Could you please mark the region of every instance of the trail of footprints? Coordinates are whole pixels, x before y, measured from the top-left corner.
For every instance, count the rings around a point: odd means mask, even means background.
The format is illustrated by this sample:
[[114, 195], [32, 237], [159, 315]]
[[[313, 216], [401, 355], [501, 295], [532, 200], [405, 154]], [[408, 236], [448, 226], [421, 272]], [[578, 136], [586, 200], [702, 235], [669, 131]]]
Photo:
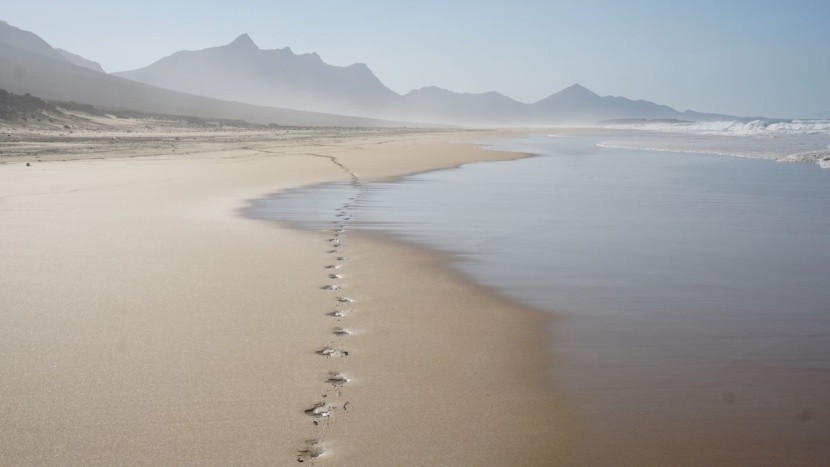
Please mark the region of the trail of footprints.
[[[344, 293], [344, 286], [339, 283], [345, 277], [342, 273], [348, 259], [343, 253], [344, 246], [343, 239], [346, 234], [348, 224], [352, 218], [350, 211], [358, 200], [359, 194], [355, 194], [336, 209], [334, 226], [331, 230], [331, 237], [327, 239], [329, 246], [327, 253], [331, 259], [325, 266], [326, 283], [319, 288], [332, 294], [333, 309], [324, 314], [332, 320], [331, 340], [315, 352], [319, 357], [331, 360], [331, 368], [328, 374], [320, 376], [325, 389], [320, 395], [318, 400], [314, 401], [304, 408], [304, 412], [317, 429], [316, 437], [304, 441], [297, 453], [297, 462], [314, 462], [314, 460], [328, 453], [323, 440], [324, 434], [337, 416], [349, 411], [351, 405], [344, 395], [344, 390], [350, 381], [349, 373], [342, 371], [342, 364], [349, 355], [347, 340], [352, 333], [343, 321], [352, 313], [354, 300]], [[359, 183], [357, 176], [344, 168], [352, 179], [351, 184], [356, 187]]]

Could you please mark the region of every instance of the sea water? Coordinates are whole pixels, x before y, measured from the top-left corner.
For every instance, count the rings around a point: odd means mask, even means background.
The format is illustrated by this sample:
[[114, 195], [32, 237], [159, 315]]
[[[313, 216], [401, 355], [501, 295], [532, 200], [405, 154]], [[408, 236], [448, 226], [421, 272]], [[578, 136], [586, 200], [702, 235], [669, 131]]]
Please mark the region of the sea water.
[[423, 173], [384, 183], [335, 183], [290, 191], [255, 203], [251, 214], [292, 222], [309, 229], [330, 229], [334, 211], [346, 198], [354, 200], [350, 228], [381, 230], [399, 238], [453, 254], [459, 271], [515, 300], [558, 314], [549, 338], [556, 363], [552, 379], [568, 392], [586, 421], [585, 445], [576, 447], [575, 461], [596, 462], [595, 452], [619, 452], [638, 462], [667, 449], [679, 436], [697, 440], [704, 446], [725, 442], [707, 454], [726, 462], [749, 459], [740, 452], [791, 449], [808, 459], [825, 456], [830, 438], [830, 171], [815, 165], [684, 152], [625, 149], [606, 144], [609, 138], [635, 145], [642, 133], [615, 133], [611, 135], [537, 136], [488, 143], [491, 148], [536, 154], [517, 161], [469, 164], [456, 169]]

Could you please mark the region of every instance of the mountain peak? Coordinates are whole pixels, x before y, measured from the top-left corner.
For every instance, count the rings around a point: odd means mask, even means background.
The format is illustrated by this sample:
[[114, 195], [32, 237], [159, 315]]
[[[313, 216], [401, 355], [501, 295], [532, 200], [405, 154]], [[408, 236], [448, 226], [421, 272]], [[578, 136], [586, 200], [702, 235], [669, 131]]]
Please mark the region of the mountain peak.
[[416, 89], [411, 90], [407, 95], [412, 95], [410, 96], [419, 95], [424, 95], [435, 94], [433, 95], [442, 94], [450, 94], [451, 92], [447, 90], [433, 85], [429, 85], [431, 86], [426, 86]]
[[576, 83], [562, 90], [557, 93], [558, 95], [581, 96], [598, 96], [597, 94], [590, 90], [584, 87], [577, 83]]
[[247, 33], [244, 33], [239, 36], [232, 42], [228, 45], [231, 46], [241, 48], [248, 48], [259, 49], [258, 47]]
[[5, 46], [7, 45], [33, 53], [61, 61], [68, 62], [60, 53], [55, 50], [45, 41], [34, 33], [13, 26], [4, 21], [0, 21], [0, 42]]
[[372, 73], [368, 65], [364, 63], [358, 62], [347, 66], [346, 68], [353, 70], [364, 72], [368, 71], [368, 72]]

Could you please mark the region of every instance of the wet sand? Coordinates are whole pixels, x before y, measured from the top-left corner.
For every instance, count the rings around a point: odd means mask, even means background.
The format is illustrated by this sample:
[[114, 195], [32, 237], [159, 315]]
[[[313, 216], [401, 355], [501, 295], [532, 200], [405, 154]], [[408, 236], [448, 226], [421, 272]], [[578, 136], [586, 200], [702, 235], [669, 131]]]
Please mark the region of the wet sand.
[[2, 463], [121, 464], [219, 463], [368, 465], [411, 464], [548, 464], [560, 462], [577, 424], [566, 404], [550, 384], [551, 361], [546, 345], [550, 316], [512, 304], [448, 271], [441, 256], [344, 229], [336, 246], [331, 232], [309, 233], [239, 216], [247, 201], [285, 188], [357, 177], [373, 180], [473, 161], [522, 157], [447, 142], [493, 135], [473, 132], [389, 132], [338, 132], [282, 138], [225, 138], [221, 142], [179, 139], [155, 145], [140, 141], [90, 142], [63, 149], [36, 143], [13, 155], [0, 155], [0, 294], [0, 434]]

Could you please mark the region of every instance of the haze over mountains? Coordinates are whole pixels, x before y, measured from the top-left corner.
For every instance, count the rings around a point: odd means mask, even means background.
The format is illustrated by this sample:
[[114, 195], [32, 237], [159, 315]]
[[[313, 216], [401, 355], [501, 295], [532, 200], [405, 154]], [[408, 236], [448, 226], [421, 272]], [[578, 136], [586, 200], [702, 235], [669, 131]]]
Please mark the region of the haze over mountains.
[[226, 45], [195, 51], [179, 51], [142, 69], [106, 74], [98, 64], [73, 53], [53, 48], [36, 35], [0, 22], [0, 89], [58, 100], [73, 100], [100, 106], [123, 107], [147, 112], [170, 113], [210, 117], [238, 118], [260, 123], [389, 126], [389, 121], [471, 125], [593, 124], [608, 119], [667, 119], [692, 120], [736, 119], [728, 116], [677, 110], [647, 101], [600, 95], [576, 84], [535, 103], [523, 103], [496, 92], [472, 94], [455, 92], [431, 86], [400, 95], [384, 85], [364, 63], [342, 67], [326, 64], [317, 53], [295, 54], [290, 48], [261, 50], [246, 33]]
[[20, 94], [28, 93], [41, 98], [62, 101], [73, 101], [105, 108], [129, 109], [143, 112], [228, 119], [240, 119], [255, 123], [290, 125], [321, 126], [402, 126], [404, 123], [284, 109], [231, 102], [168, 90], [124, 79], [85, 67], [76, 65], [34, 33], [21, 30], [0, 21], [0, 89]]
[[113, 75], [156, 86], [223, 99], [265, 105], [316, 111], [362, 115], [377, 115], [399, 103], [399, 96], [384, 86], [372, 73], [367, 66], [362, 64], [340, 67], [325, 64], [316, 53], [297, 55], [289, 49], [260, 50], [246, 33], [229, 44], [197, 51], [181, 51], [160, 60], [143, 69], [117, 73]]
[[59, 48], [54, 49], [59, 52], [64, 58], [75, 65], [90, 69], [91, 70], [100, 72], [104, 73], [105, 72], [99, 63], [89, 60], [88, 60], [81, 56]]
[[411, 91], [405, 95], [399, 95], [385, 86], [364, 63], [341, 67], [326, 64], [316, 53], [295, 55], [290, 48], [267, 50], [260, 49], [246, 33], [226, 45], [197, 51], [180, 51], [141, 69], [116, 73], [115, 75], [152, 85], [216, 98], [315, 111], [326, 111], [361, 116], [459, 124], [487, 124], [508, 125], [560, 123], [594, 123], [607, 119], [634, 118], [687, 119], [696, 117], [648, 101], [609, 96], [602, 97], [579, 85], [574, 85], [535, 103], [526, 104], [495, 92], [473, 94], [453, 92], [433, 86]]

